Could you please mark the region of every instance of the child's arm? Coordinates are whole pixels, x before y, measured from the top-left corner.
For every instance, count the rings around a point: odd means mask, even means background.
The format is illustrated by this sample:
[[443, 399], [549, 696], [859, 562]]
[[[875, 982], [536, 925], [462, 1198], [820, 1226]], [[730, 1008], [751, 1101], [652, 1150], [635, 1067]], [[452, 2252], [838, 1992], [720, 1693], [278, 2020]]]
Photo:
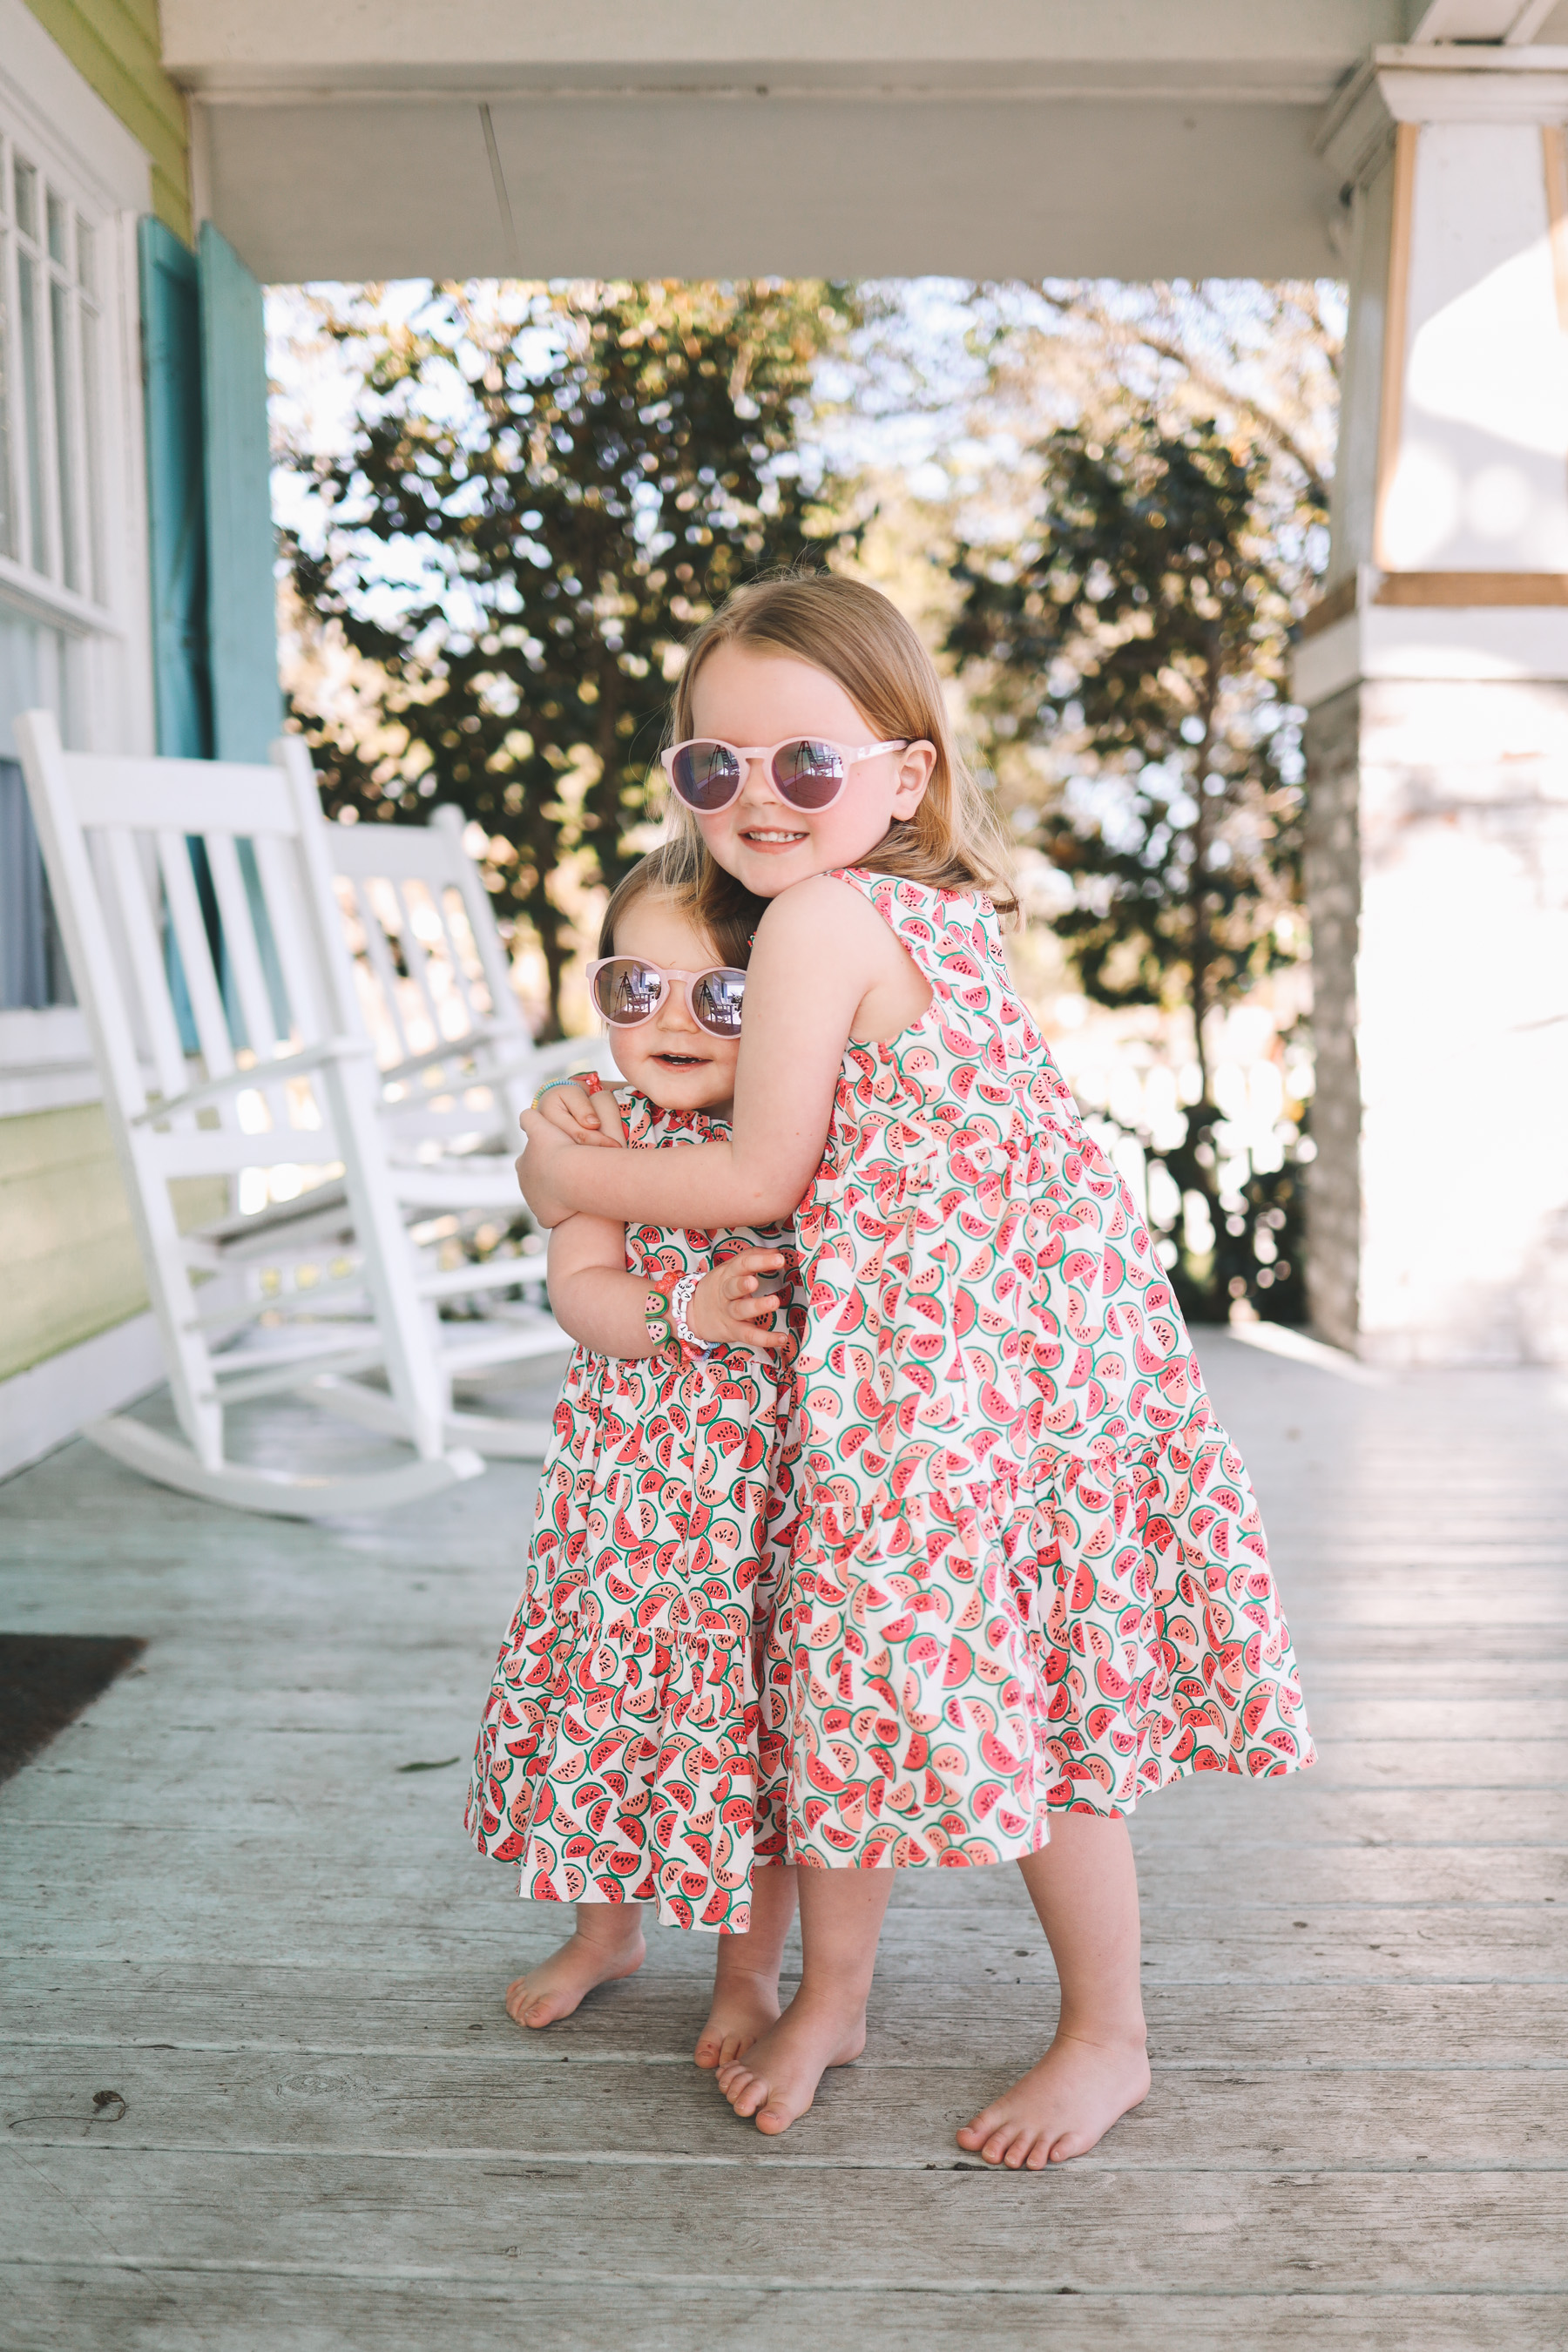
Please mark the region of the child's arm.
[[[549, 1295], [553, 1314], [570, 1336], [597, 1353], [618, 1358], [646, 1358], [656, 1352], [646, 1318], [649, 1284], [626, 1269], [625, 1226], [608, 1219], [573, 1214], [551, 1232], [548, 1263]], [[742, 1251], [704, 1276], [692, 1296], [687, 1319], [693, 1333], [706, 1343], [768, 1349], [786, 1345], [788, 1330], [770, 1327], [775, 1299], [757, 1292], [757, 1275], [785, 1264], [781, 1252], [751, 1249]], [[638, 1164], [647, 1166], [666, 1154], [637, 1154]]]
[[703, 1228], [772, 1223], [791, 1213], [811, 1183], [826, 1143], [844, 1047], [851, 1035], [894, 1036], [909, 1023], [912, 963], [874, 907], [848, 886], [821, 875], [795, 885], [773, 902], [763, 919], [750, 964], [731, 1138], [672, 1151], [625, 1155], [569, 1142], [535, 1112], [523, 1115], [528, 1147], [518, 1164], [520, 1181], [533, 1213], [548, 1225], [574, 1212]]

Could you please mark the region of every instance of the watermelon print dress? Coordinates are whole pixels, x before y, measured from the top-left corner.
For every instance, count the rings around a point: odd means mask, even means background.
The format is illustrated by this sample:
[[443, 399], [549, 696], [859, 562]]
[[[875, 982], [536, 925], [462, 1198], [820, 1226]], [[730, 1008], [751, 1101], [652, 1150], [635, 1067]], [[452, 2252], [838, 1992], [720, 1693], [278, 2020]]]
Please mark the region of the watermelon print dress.
[[[790, 1375], [773, 1356], [740, 1349], [619, 1360], [577, 1347], [568, 1370], [539, 1487], [526, 1589], [502, 1643], [480, 1726], [464, 1821], [479, 1853], [519, 1864], [522, 1895], [558, 1902], [656, 1902], [662, 1924], [740, 1934], [747, 1931], [758, 1807], [758, 1654], [790, 1546], [786, 1445]], [[633, 1224], [626, 1234], [628, 1271], [697, 1272], [768, 1237], [738, 1229], [719, 1235]], [[701, 1141], [729, 1129], [701, 1114], [671, 1113], [622, 1094], [628, 1144], [645, 1148]], [[776, 1799], [773, 1859], [783, 1857]]]
[[837, 876], [876, 907], [932, 989], [931, 1008], [893, 1043], [847, 1045], [823, 1165], [797, 1215], [808, 1323], [797, 1364], [799, 1514], [789, 1586], [771, 1636], [763, 1750], [785, 1756], [788, 1859], [827, 1868], [992, 1864], [1039, 1849], [1056, 1811], [1119, 1815], [1178, 1775], [1206, 1770], [1270, 1777], [1313, 1761], [1299, 1677], [1246, 1467], [1212, 1411], [1173, 1292], [1127, 1186], [1094, 1141], [1008, 977], [988, 901], [848, 869]]

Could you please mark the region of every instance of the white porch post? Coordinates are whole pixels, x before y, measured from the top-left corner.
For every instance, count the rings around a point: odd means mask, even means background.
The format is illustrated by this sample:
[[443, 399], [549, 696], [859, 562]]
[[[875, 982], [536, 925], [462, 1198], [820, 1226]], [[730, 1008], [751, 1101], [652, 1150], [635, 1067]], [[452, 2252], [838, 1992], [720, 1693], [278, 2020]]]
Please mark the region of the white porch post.
[[1309, 1286], [1312, 1320], [1328, 1336], [1372, 1359], [1410, 1361], [1568, 1360], [1568, 49], [1422, 45], [1377, 50], [1330, 114], [1321, 142], [1352, 205], [1352, 320], [1330, 582], [1297, 652], [1297, 695], [1306, 704], [1319, 1092], [1310, 1213]]

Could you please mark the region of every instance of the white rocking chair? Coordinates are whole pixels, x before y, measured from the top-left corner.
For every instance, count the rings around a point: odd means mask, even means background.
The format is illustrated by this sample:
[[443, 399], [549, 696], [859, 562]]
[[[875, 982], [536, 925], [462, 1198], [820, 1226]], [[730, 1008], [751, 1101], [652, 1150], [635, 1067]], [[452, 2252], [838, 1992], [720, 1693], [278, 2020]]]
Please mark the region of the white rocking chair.
[[[163, 1483], [242, 1507], [301, 1518], [390, 1507], [480, 1472], [481, 1457], [455, 1439], [451, 1381], [474, 1367], [474, 1345], [437, 1317], [440, 1300], [519, 1281], [518, 1266], [434, 1268], [410, 1238], [380, 1127], [373, 1049], [361, 1026], [333, 899], [326, 833], [308, 760], [268, 767], [65, 753], [51, 717], [36, 711], [16, 721], [23, 764], [78, 996], [88, 1022], [136, 1225], [184, 1444], [121, 1416], [89, 1425], [104, 1449]], [[408, 1443], [414, 1457], [362, 1475], [321, 1476], [242, 1465], [225, 1453], [225, 1411], [243, 1399], [300, 1391]], [[342, 1179], [182, 1236], [169, 1187], [183, 1177], [283, 1174], [274, 1192], [298, 1190], [301, 1162]], [[539, 1451], [540, 1425], [511, 1423], [497, 1451]], [[483, 1360], [535, 1350], [517, 1330], [492, 1334]], [[211, 896], [205, 910], [192, 845], [199, 841]], [[182, 1020], [194, 1030], [199, 1055], [182, 1041]], [[387, 1388], [365, 1386], [360, 1375], [378, 1370]]]
[[[426, 826], [325, 824], [342, 925], [324, 916], [327, 929], [346, 941], [353, 969], [348, 980], [380, 1066], [380, 1125], [387, 1142], [394, 1191], [433, 1242], [451, 1252], [475, 1238], [493, 1248], [495, 1222], [531, 1224], [517, 1185], [518, 1117], [548, 1074], [590, 1066], [613, 1075], [605, 1042], [576, 1039], [539, 1049], [522, 1015], [487, 889], [464, 842], [460, 813], [443, 807]], [[447, 1331], [447, 1356], [455, 1377], [473, 1380], [500, 1366], [569, 1348], [570, 1340], [543, 1309], [542, 1242], [534, 1241], [535, 1255], [489, 1260], [466, 1285], [460, 1264], [448, 1268], [447, 1303], [471, 1319]], [[453, 1410], [447, 1431], [487, 1454], [541, 1457], [552, 1435], [548, 1423]], [[389, 1400], [326, 1374], [315, 1391], [329, 1407], [371, 1426], [386, 1426]], [[295, 737], [281, 740], [273, 753], [303, 782], [314, 781], [305, 746]], [[498, 1295], [521, 1286], [524, 1304]]]
[[[510, 1221], [524, 1214], [514, 1174], [519, 1117], [547, 1075], [591, 1066], [613, 1076], [603, 1042], [571, 1038], [541, 1049], [521, 1013], [488, 890], [464, 844], [464, 819], [455, 808], [440, 807], [424, 828], [381, 824], [333, 824], [327, 831], [363, 1020], [376, 1047], [383, 1088], [383, 1121], [390, 1133], [399, 1195], [413, 1203], [426, 1185], [428, 1205], [500, 1210]], [[305, 747], [295, 738], [279, 748], [287, 761], [309, 763]]]

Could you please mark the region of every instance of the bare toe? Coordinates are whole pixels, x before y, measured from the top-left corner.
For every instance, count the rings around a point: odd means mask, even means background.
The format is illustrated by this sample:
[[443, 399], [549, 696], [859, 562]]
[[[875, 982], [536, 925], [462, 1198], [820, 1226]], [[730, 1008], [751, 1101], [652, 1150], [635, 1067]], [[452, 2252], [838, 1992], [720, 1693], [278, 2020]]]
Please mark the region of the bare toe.
[[589, 1990], [635, 1973], [645, 1954], [640, 1931], [632, 1938], [611, 1946], [576, 1933], [535, 1968], [510, 1982], [504, 1996], [507, 2013], [520, 2027], [537, 2031], [574, 2013]]
[[1100, 2043], [1060, 2032], [1045, 2057], [999, 2099], [956, 2130], [957, 2144], [968, 2150], [978, 2149], [986, 2164], [1038, 2170], [1049, 2163], [1065, 2163], [1089, 2152], [1123, 2115], [1142, 2101], [1149, 2089], [1149, 2069], [1142, 2042], [1131, 2039]]
[[768, 2095], [768, 2085], [734, 2062], [721, 2072], [721, 2086], [726, 2098], [739, 2116], [750, 2117], [763, 2105]]

